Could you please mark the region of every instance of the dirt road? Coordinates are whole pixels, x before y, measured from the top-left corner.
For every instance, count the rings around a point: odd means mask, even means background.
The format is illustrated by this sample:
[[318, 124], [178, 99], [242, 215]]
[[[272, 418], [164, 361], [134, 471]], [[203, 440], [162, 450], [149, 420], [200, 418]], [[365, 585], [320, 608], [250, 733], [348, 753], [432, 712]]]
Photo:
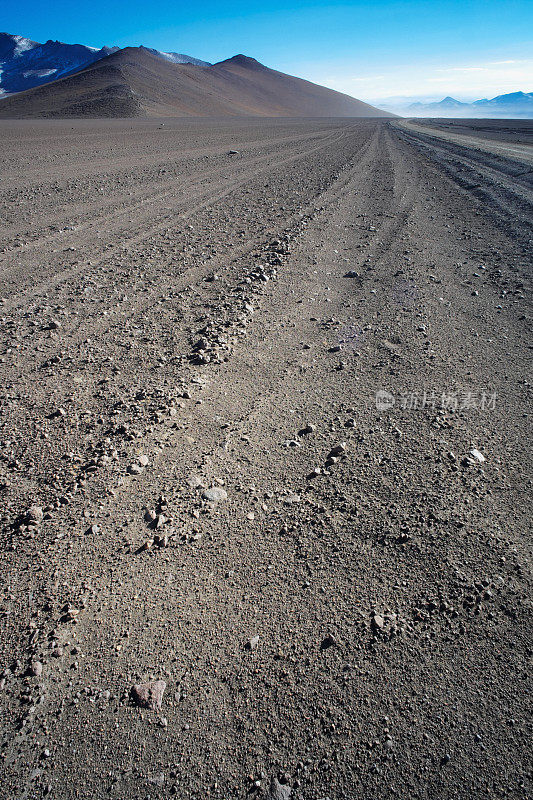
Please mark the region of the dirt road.
[[255, 798], [317, 800], [404, 798], [510, 798], [530, 796], [528, 678], [530, 631], [529, 281], [531, 266], [531, 175], [504, 160], [378, 121], [94, 121], [1, 123], [4, 164], [2, 173], [0, 482], [3, 502], [0, 655], [4, 798]]

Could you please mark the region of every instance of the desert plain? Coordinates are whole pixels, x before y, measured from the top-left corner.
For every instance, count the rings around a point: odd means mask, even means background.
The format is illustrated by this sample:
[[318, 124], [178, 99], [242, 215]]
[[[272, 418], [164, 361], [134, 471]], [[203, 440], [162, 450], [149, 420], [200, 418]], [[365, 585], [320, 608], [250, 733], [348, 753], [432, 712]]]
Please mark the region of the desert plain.
[[531, 797], [528, 662], [530, 658], [530, 297], [533, 179], [531, 122], [471, 122], [358, 119], [227, 119], [1, 120], [0, 239], [0, 489], [2, 500], [0, 586], [1, 798], [268, 798], [272, 800], [490, 799]]

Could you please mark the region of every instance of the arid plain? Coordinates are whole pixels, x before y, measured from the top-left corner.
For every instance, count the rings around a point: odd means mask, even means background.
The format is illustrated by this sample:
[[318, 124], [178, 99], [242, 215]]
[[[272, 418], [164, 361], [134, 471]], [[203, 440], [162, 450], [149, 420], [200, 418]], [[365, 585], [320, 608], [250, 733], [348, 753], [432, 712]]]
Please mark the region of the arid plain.
[[529, 539], [531, 358], [529, 283], [533, 247], [531, 145], [524, 122], [509, 134], [497, 127], [482, 135], [462, 119], [460, 130], [389, 120], [222, 119], [2, 120], [0, 283], [0, 483], [2, 518], [0, 671], [2, 798], [269, 798], [273, 800], [524, 798], [531, 796], [526, 666], [532, 650], [528, 626], [531, 553]]

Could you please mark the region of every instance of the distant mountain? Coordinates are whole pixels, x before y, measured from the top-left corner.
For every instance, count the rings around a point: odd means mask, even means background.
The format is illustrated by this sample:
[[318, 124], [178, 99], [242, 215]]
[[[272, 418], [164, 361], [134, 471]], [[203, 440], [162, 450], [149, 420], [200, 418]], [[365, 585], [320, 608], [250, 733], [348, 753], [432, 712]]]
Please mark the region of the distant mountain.
[[[15, 93], [48, 83], [75, 73], [84, 68], [119, 50], [119, 47], [104, 47], [100, 49], [77, 44], [73, 45], [51, 40], [41, 44], [17, 35], [0, 32], [0, 96]], [[142, 48], [162, 59], [175, 63], [191, 63], [199, 65], [207, 65], [207, 63], [183, 54], [161, 52], [156, 50]]]
[[251, 58], [239, 55], [213, 65], [180, 64], [153, 54], [146, 47], [122, 49], [87, 66], [72, 75], [0, 100], [0, 117], [77, 117], [252, 116], [277, 117], [389, 117], [393, 115], [344, 94], [268, 68]]
[[457, 109], [469, 105], [448, 96], [441, 101], [424, 104], [419, 102], [411, 104], [407, 107], [410, 109], [422, 109], [426, 110], [433, 109], [436, 111], [440, 110]]
[[533, 110], [533, 92], [529, 93], [520, 91], [512, 93], [497, 96], [491, 99], [483, 99], [474, 102], [470, 105], [481, 108], [512, 109]]
[[481, 99], [468, 104], [447, 96], [441, 102], [423, 103], [412, 103], [402, 110], [409, 115], [414, 116], [440, 117], [485, 118], [495, 117], [512, 118], [533, 118], [533, 93], [525, 93], [521, 91], [497, 96], [491, 99]]
[[15, 35], [0, 32], [0, 94], [10, 94], [26, 90], [66, 76], [118, 50], [118, 48], [104, 47], [100, 49], [77, 44], [72, 45], [50, 40], [43, 44]]

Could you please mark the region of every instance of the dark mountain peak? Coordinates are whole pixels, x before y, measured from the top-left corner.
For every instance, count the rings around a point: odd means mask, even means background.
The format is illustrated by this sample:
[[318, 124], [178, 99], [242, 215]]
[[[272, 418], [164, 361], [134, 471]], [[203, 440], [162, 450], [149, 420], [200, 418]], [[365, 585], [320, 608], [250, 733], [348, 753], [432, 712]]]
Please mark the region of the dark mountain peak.
[[252, 69], [267, 69], [266, 67], [255, 59], [241, 54], [236, 55], [223, 61], [217, 63], [215, 66], [240, 66]]

